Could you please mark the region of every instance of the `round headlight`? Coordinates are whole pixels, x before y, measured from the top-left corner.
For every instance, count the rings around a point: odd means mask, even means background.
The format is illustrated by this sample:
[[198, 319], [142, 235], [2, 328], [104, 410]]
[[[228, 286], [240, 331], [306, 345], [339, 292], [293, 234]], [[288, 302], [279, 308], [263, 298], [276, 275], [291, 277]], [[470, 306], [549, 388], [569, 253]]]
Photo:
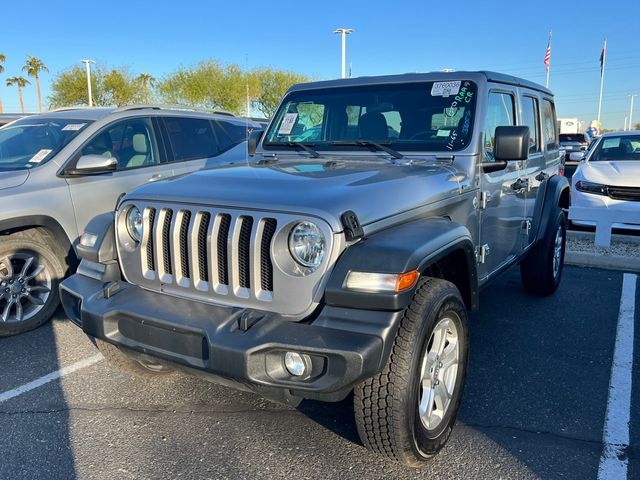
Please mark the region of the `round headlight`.
[[318, 226], [311, 222], [305, 221], [297, 224], [292, 228], [289, 238], [289, 246], [290, 252], [294, 260], [301, 265], [308, 268], [316, 268], [322, 263], [325, 254], [326, 244], [324, 235]]
[[143, 226], [143, 219], [141, 211], [137, 207], [133, 206], [128, 211], [126, 215], [126, 224], [127, 230], [132, 239], [136, 241], [136, 242], [140, 242], [142, 236]]

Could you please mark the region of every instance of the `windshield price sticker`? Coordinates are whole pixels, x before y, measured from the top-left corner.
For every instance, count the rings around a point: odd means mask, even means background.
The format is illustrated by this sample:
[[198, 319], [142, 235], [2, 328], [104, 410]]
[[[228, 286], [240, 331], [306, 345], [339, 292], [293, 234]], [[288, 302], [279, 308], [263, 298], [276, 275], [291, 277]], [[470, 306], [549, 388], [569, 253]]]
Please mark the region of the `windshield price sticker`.
[[86, 125], [85, 123], [81, 123], [79, 124], [68, 124], [64, 126], [61, 130], [64, 131], [77, 131], [79, 130]]
[[278, 131], [278, 135], [290, 135], [297, 119], [298, 115], [297, 113], [287, 113], [284, 117]]
[[431, 96], [436, 96], [447, 97], [458, 94], [461, 86], [461, 81], [451, 81], [447, 82], [435, 82], [432, 87], [431, 92]]
[[46, 158], [48, 154], [53, 150], [50, 149], [42, 149], [36, 153], [29, 161], [29, 162], [34, 163], [39, 163]]

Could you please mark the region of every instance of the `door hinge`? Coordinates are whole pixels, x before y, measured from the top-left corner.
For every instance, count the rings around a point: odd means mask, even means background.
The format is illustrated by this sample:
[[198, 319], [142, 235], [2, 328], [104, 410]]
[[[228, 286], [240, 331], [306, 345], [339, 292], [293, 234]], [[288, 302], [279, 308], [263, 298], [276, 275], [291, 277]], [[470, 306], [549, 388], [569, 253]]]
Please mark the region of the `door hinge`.
[[523, 233], [527, 234], [528, 235], [531, 229], [532, 224], [530, 220], [526, 220], [522, 222], [522, 227]]
[[490, 199], [490, 192], [485, 191], [481, 191], [483, 192], [480, 192], [480, 209], [484, 210], [487, 206]]
[[486, 262], [486, 257], [489, 256], [490, 252], [490, 248], [488, 244], [483, 245], [476, 248], [476, 259], [478, 263], [483, 264]]

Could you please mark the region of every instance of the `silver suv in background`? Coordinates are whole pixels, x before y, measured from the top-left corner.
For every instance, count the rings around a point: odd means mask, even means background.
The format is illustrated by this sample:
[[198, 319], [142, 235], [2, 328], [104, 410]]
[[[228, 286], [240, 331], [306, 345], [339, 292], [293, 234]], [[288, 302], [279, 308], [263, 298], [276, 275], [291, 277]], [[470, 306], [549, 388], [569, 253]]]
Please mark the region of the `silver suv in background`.
[[228, 114], [187, 111], [150, 106], [135, 106], [116, 109], [72, 109], [25, 117], [0, 129], [0, 257], [0, 336], [15, 334], [36, 328], [49, 319], [59, 304], [58, 283], [68, 273], [74, 270], [77, 263], [74, 248], [88, 221], [97, 214], [113, 210], [121, 196], [138, 185], [215, 166], [244, 162], [246, 158], [246, 137], [253, 129], [262, 128], [257, 123]]

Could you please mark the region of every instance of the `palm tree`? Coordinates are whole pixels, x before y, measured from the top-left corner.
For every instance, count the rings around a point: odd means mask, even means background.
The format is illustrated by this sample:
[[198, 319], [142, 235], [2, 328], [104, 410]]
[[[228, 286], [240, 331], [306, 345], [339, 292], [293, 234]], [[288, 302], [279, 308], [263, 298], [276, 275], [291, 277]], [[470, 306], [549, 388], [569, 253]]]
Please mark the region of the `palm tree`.
[[[6, 60], [6, 56], [4, 54], [0, 53], [0, 72], [1, 74], [4, 70], [4, 65], [3, 65]], [[1, 98], [0, 99], [0, 113], [3, 113], [3, 108]]]
[[142, 73], [137, 77], [137, 81], [140, 82], [143, 88], [144, 96], [144, 100], [147, 104], [149, 101], [150, 95], [149, 91], [150, 87], [154, 86], [156, 82], [155, 77], [148, 73]]
[[43, 62], [39, 59], [33, 56], [28, 56], [22, 70], [26, 72], [28, 76], [29, 76], [35, 79], [37, 91], [38, 99], [39, 112], [42, 112], [42, 101], [41, 90], [39, 80], [39, 76], [40, 72], [48, 72], [48, 69]]
[[22, 92], [22, 88], [23, 88], [30, 84], [30, 83], [26, 78], [22, 77], [18, 77], [14, 76], [15, 77], [10, 77], [6, 79], [6, 85], [9, 86], [17, 85], [22, 114], [25, 113], [24, 102]]

